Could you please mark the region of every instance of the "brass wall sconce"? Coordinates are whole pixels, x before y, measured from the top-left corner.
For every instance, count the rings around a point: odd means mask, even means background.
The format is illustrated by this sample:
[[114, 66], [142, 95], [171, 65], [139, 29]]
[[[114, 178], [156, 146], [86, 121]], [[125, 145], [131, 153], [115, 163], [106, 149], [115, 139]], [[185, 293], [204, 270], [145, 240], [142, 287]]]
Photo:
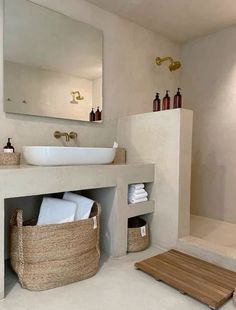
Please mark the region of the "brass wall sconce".
[[83, 95], [82, 97], [79, 91], [73, 91], [71, 92], [72, 98], [73, 99], [69, 102], [73, 104], [78, 104], [78, 101], [83, 100], [84, 100], [84, 99]]
[[173, 58], [168, 56], [169, 57], [162, 57], [164, 58], [158, 57], [156, 59], [156, 63], [157, 65], [161, 65], [162, 62], [169, 60], [170, 62], [169, 69], [170, 71], [174, 71], [180, 68], [181, 66], [181, 62], [179, 61], [174, 61]]

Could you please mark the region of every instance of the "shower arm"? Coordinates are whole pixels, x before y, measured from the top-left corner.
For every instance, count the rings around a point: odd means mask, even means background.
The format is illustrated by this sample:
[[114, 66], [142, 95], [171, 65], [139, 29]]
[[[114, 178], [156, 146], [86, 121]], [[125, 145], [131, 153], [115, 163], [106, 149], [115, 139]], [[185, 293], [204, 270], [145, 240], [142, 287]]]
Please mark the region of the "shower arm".
[[156, 60], [156, 64], [159, 65], [163, 62], [169, 60], [170, 60], [171, 64], [173, 62], [173, 58], [171, 57], [166, 57], [160, 58], [162, 57], [157, 57]]

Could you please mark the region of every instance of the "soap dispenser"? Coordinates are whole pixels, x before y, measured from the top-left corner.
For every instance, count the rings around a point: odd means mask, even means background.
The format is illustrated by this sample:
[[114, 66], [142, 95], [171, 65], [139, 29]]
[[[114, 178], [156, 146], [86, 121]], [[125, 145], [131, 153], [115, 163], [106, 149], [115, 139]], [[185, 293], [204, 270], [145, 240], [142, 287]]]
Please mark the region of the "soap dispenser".
[[182, 96], [180, 92], [181, 87], [180, 89], [179, 87], [178, 90], [175, 96], [174, 97], [174, 102], [173, 106], [174, 110], [176, 108], [181, 108], [182, 106]]
[[89, 115], [89, 118], [90, 122], [96, 121], [95, 120], [95, 115], [93, 107]]
[[162, 110], [161, 109], [161, 102], [159, 97], [159, 93], [156, 93], [156, 96], [154, 100], [153, 101], [153, 112], [158, 111]]
[[11, 144], [11, 138], [8, 138], [8, 142], [7, 143], [5, 147], [4, 145], [3, 152], [6, 153], [14, 153], [14, 151], [15, 151], [13, 146]]
[[170, 101], [169, 90], [166, 90], [166, 93], [164, 99], [163, 97], [162, 106], [162, 110], [165, 110], [170, 109]]
[[99, 107], [97, 107], [97, 109], [95, 113], [95, 121], [100, 121], [101, 119], [101, 113], [99, 109]]

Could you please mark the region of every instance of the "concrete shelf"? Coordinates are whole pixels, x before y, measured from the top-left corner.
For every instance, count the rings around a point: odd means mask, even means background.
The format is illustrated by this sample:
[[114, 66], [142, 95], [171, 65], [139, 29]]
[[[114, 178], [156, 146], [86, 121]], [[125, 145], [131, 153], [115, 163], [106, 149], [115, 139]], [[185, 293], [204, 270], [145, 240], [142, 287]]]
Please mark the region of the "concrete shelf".
[[149, 200], [149, 201], [137, 203], [138, 204], [128, 204], [128, 218], [133, 217], [150, 213], [153, 213], [154, 211], [155, 205], [155, 201], [153, 200]]

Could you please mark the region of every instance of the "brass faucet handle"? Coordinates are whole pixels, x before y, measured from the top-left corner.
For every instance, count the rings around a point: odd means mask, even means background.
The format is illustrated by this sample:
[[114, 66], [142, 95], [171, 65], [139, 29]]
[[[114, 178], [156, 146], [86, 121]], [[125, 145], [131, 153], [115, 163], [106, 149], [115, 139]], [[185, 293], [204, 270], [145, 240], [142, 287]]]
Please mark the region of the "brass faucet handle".
[[69, 135], [69, 139], [71, 139], [76, 140], [78, 136], [79, 135], [75, 132], [70, 132]]

